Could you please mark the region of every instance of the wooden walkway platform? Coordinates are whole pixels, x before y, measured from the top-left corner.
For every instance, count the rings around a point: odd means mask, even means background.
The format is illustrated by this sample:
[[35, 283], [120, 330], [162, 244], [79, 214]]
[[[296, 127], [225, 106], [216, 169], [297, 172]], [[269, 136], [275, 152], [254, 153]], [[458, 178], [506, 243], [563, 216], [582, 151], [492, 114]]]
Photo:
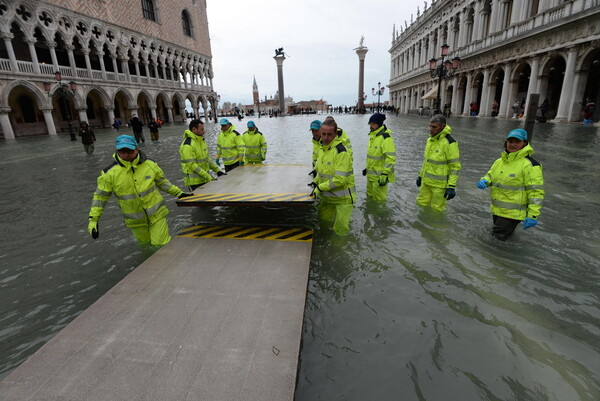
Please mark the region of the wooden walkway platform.
[[217, 180], [209, 182], [194, 191], [195, 195], [191, 197], [187, 197], [177, 201], [177, 206], [263, 206], [274, 207], [309, 206], [314, 203], [314, 198], [310, 197], [311, 188], [306, 185], [313, 180], [308, 174], [312, 168], [307, 165], [265, 165], [246, 165], [236, 168]]
[[209, 400], [214, 401], [257, 400], [293, 400], [295, 388], [310, 258], [312, 232], [305, 230], [283, 232], [266, 228], [197, 227], [185, 230], [136, 269], [66, 327], [0, 383], [0, 399], [4, 401], [57, 400], [115, 401], [120, 400]]

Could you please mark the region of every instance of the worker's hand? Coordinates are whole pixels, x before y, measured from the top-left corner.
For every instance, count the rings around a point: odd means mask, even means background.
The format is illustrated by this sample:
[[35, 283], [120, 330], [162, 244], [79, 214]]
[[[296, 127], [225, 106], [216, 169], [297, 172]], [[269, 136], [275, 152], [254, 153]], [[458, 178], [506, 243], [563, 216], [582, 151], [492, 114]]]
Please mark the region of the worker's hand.
[[97, 239], [99, 236], [99, 226], [98, 222], [93, 220], [89, 220], [88, 225], [88, 232], [92, 237], [93, 239]]
[[416, 183], [417, 187], [420, 187], [422, 182], [422, 178], [420, 176], [416, 179]]
[[189, 197], [194, 195], [194, 193], [182, 192], [178, 197], [178, 199], [183, 199], [181, 198]]
[[362, 175], [365, 176], [367, 175], [367, 169], [363, 169], [362, 171]]
[[243, 166], [244, 165], [244, 161], [239, 160], [241, 161], [239, 161], [239, 166]]
[[312, 171], [308, 173], [308, 175], [313, 177], [314, 178], [315, 178], [317, 174], [316, 170], [313, 169]]
[[385, 186], [388, 182], [388, 175], [386, 174], [381, 174], [379, 177], [379, 186]]
[[213, 178], [207, 171], [203, 170], [202, 171], [200, 175], [200, 176], [206, 180], [207, 182], [213, 180]]
[[312, 182], [308, 184], [307, 185], [313, 188], [312, 191], [309, 196], [313, 197], [317, 197], [320, 193], [321, 192], [318, 187], [318, 185], [314, 182]]
[[527, 216], [523, 222], [523, 226], [525, 230], [526, 229], [536, 226], [538, 224], [538, 220], [533, 218], [528, 217]]
[[488, 185], [488, 180], [484, 179], [482, 179], [478, 181], [477, 186], [480, 189], [486, 189]]
[[454, 188], [446, 188], [444, 195], [444, 198], [448, 200], [449, 200], [453, 199], [456, 195], [456, 192]]
[[216, 174], [217, 174], [217, 177], [219, 177], [223, 175], [226, 175], [226, 173], [222, 171], [218, 170]]

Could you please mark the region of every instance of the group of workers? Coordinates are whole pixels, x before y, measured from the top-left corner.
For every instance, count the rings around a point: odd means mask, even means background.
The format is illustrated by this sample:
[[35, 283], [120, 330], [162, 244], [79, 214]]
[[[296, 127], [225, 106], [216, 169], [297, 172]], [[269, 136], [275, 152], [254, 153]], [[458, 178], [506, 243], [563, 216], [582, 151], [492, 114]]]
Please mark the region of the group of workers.
[[[185, 192], [170, 182], [156, 162], [148, 158], [139, 148], [137, 139], [128, 135], [121, 135], [116, 138], [116, 151], [113, 157], [114, 161], [99, 174], [88, 219], [88, 231], [94, 239], [99, 237], [99, 220], [110, 197], [114, 193], [124, 218], [126, 226], [130, 228], [138, 242], [161, 246], [171, 241], [166, 218], [168, 211], [159, 190], [180, 198], [191, 196], [193, 192]], [[221, 130], [217, 140], [217, 153], [215, 162], [211, 161], [204, 135], [204, 126], [201, 120], [197, 119], [192, 120], [183, 134], [184, 138], [179, 150], [184, 181], [191, 191], [245, 163], [252, 164], [260, 164], [266, 159], [267, 145], [266, 140], [253, 121], [247, 123], [248, 130], [241, 135], [227, 118], [221, 118], [220, 123]], [[219, 166], [222, 157], [224, 172]], [[214, 171], [216, 178], [209, 173]]]
[[[166, 221], [168, 210], [159, 190], [180, 198], [193, 195], [170, 183], [159, 166], [141, 151], [135, 138], [127, 135], [116, 137], [116, 151], [113, 163], [100, 172], [89, 215], [88, 230], [94, 239], [99, 235], [99, 221], [109, 198], [114, 192], [126, 224], [139, 242], [159, 246], [166, 244], [171, 239]], [[537, 224], [544, 195], [542, 167], [532, 156], [534, 152], [525, 130], [515, 129], [508, 133], [501, 156], [476, 185], [481, 189], [491, 187], [491, 209], [493, 216], [493, 235], [502, 241], [510, 236], [521, 221], [526, 229]], [[333, 231], [341, 236], [349, 233], [351, 216], [356, 198], [352, 146], [348, 134], [338, 126], [333, 117], [327, 117], [323, 122], [316, 120], [310, 124], [313, 145], [311, 195], [319, 199], [319, 217], [326, 221], [333, 221]], [[191, 191], [245, 163], [260, 164], [266, 159], [267, 142], [252, 120], [247, 123], [247, 130], [241, 135], [226, 117], [219, 121], [221, 129], [217, 141], [217, 152], [215, 162], [211, 161], [204, 135], [204, 126], [201, 120], [193, 119], [183, 134], [184, 139], [179, 150], [184, 181]], [[451, 136], [452, 130], [443, 115], [433, 115], [429, 125], [429, 137], [426, 143], [423, 162], [416, 181], [419, 191], [416, 204], [444, 212], [448, 200], [456, 197], [456, 187], [461, 166], [458, 142]], [[369, 119], [369, 139], [365, 167], [361, 172], [366, 178], [366, 198], [378, 202], [386, 202], [389, 184], [395, 182], [396, 149], [392, 132], [384, 124], [386, 117], [383, 113], [375, 113]], [[219, 167], [222, 159], [224, 168]]]
[[[528, 133], [522, 129], [514, 129], [508, 133], [501, 156], [478, 182], [477, 187], [481, 189], [491, 187], [491, 210], [493, 218], [492, 235], [501, 240], [505, 240], [512, 235], [518, 224], [522, 222], [525, 229], [533, 227], [537, 224], [544, 195], [542, 167], [532, 156], [534, 152], [528, 140]], [[331, 116], [322, 121], [316, 120], [310, 124], [313, 146], [313, 181], [309, 185], [314, 188], [312, 195], [320, 198], [319, 213], [321, 219], [333, 222], [333, 231], [342, 236], [349, 232], [349, 224], [356, 196], [355, 192], [352, 153], [349, 137], [343, 129], [339, 128]], [[446, 209], [447, 201], [456, 197], [456, 187], [461, 166], [458, 142], [451, 136], [452, 129], [447, 123], [445, 116], [437, 114], [430, 119], [429, 136], [425, 146], [423, 162], [416, 181], [419, 190], [416, 200], [417, 205], [442, 212]], [[396, 150], [392, 133], [385, 125], [385, 114], [375, 113], [369, 119], [369, 143], [367, 148], [366, 167], [361, 174], [367, 178], [366, 189], [367, 199], [382, 202], [387, 201], [388, 183], [395, 183], [394, 167], [396, 160]]]

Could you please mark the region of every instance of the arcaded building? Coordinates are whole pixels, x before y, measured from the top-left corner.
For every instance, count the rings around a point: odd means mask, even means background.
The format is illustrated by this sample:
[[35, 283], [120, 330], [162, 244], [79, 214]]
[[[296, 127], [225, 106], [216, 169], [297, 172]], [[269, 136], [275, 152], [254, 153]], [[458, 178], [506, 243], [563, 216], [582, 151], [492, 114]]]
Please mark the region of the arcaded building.
[[195, 110], [206, 109], [215, 96], [212, 83], [213, 74], [210, 43], [205, 0], [0, 0], [0, 119], [0, 134], [6, 139], [31, 135], [55, 135], [68, 130], [69, 122], [77, 129], [80, 121], [87, 121], [92, 127], [110, 127], [116, 117], [125, 124], [135, 113], [146, 123], [152, 118], [159, 118], [166, 122], [180, 122], [185, 120], [185, 101], [189, 100]]
[[[452, 76], [442, 80], [440, 93], [441, 105], [450, 105], [453, 114], [470, 115], [470, 103], [476, 102], [478, 116], [490, 117], [497, 101], [497, 118], [509, 118], [514, 115], [512, 107], [517, 100], [521, 102], [531, 94], [539, 93], [539, 105], [547, 98], [551, 107], [545, 117], [562, 122], [581, 121], [582, 106], [589, 98], [597, 104], [600, 99], [600, 0], [435, 0], [424, 11], [418, 10], [416, 20], [404, 24], [399, 31], [394, 30], [391, 54], [390, 102], [405, 113], [423, 106], [432, 106], [437, 93], [438, 81], [430, 76], [429, 60], [433, 58], [440, 60], [442, 43], [449, 46], [448, 60], [459, 57], [462, 63]], [[596, 108], [594, 122], [600, 118], [600, 111]]]

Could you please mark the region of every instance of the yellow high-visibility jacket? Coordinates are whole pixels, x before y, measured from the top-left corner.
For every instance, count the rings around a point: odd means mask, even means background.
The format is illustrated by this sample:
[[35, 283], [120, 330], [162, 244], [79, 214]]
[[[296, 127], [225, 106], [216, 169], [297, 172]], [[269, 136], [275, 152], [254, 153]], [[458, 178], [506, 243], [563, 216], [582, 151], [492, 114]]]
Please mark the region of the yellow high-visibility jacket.
[[345, 130], [341, 129], [342, 128], [337, 128], [337, 134], [338, 138], [342, 141], [342, 143], [346, 148], [346, 149], [349, 153], [350, 157], [353, 158], [353, 150], [352, 145], [350, 139]]
[[378, 179], [377, 176], [387, 173], [389, 182], [395, 182], [394, 168], [396, 161], [396, 150], [393, 138], [391, 135], [393, 133], [384, 125], [377, 130], [369, 132], [369, 143], [367, 151], [366, 170], [367, 168], [367, 178]]
[[92, 204], [89, 215], [92, 220], [98, 221], [102, 215], [106, 204], [110, 197], [114, 192], [127, 227], [136, 227], [149, 225], [164, 217], [169, 213], [159, 189], [177, 197], [181, 194], [182, 190], [169, 182], [161, 168], [153, 161], [149, 159], [140, 151], [137, 157], [131, 162], [124, 161], [117, 154], [113, 155], [115, 162], [102, 171], [97, 180], [97, 188], [93, 196]]
[[438, 188], [452, 188], [456, 186], [461, 165], [458, 143], [450, 134], [452, 130], [450, 126], [446, 125], [442, 131], [436, 135], [428, 139], [426, 145], [424, 153], [424, 160], [419, 175], [422, 179], [423, 184]]
[[257, 129], [253, 131], [246, 131], [242, 136], [242, 140], [244, 144], [244, 161], [247, 163], [261, 163], [266, 157], [267, 148], [267, 144], [263, 134]]
[[184, 139], [179, 148], [179, 152], [181, 160], [181, 167], [184, 177], [184, 182], [186, 186], [199, 185], [212, 180], [212, 178], [208, 173], [209, 169], [215, 172], [220, 170], [218, 166], [209, 159], [208, 148], [204, 137], [195, 134], [188, 129], [184, 133]]
[[349, 153], [339, 138], [335, 138], [329, 145], [322, 145], [321, 151], [315, 167], [317, 174], [314, 181], [317, 185], [320, 192], [320, 197], [324, 200], [331, 203], [354, 203], [356, 198], [355, 189], [355, 184], [352, 161]]
[[488, 185], [491, 189], [491, 204], [490, 208], [493, 214], [502, 217], [518, 220], [523, 220], [527, 217], [536, 219], [540, 213], [544, 197], [542, 165], [530, 156], [535, 152], [529, 144], [522, 149], [513, 153], [502, 152], [501, 157], [495, 161], [486, 175], [482, 178], [488, 180]]
[[321, 151], [322, 144], [320, 140], [318, 141], [313, 138], [312, 140], [313, 148], [312, 165], [314, 169], [316, 166], [316, 164], [319, 154]]
[[234, 126], [232, 124], [227, 131], [219, 133], [217, 141], [217, 158], [223, 158], [223, 165], [231, 165], [238, 162], [243, 161], [244, 151], [244, 144], [240, 134], [236, 131]]

